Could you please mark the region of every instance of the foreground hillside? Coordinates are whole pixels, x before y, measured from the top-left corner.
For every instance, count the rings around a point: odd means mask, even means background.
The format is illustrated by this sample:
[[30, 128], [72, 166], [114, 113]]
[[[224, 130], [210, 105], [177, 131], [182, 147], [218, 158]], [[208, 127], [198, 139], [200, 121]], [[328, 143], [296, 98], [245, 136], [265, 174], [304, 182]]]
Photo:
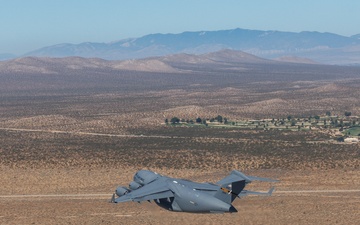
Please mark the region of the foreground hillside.
[[[0, 63], [0, 167], [1, 173], [0, 224], [115, 224], [168, 224], [181, 221], [187, 224], [223, 224], [244, 222], [250, 224], [330, 224], [358, 224], [360, 202], [357, 196], [359, 192], [360, 166], [359, 144], [338, 143], [324, 130], [295, 132], [287, 130], [245, 129], [214, 127], [187, 127], [164, 125], [165, 119], [177, 116], [183, 119], [210, 118], [220, 115], [234, 120], [239, 119], [285, 118], [289, 115], [303, 117], [325, 114], [328, 110], [333, 115], [350, 112], [354, 115], [360, 115], [360, 68], [273, 62], [239, 52], [224, 51], [198, 56], [184, 54], [136, 61], [108, 61], [96, 59], [72, 58], [55, 59], [47, 58], [26, 58]], [[239, 214], [211, 215], [175, 214], [162, 210], [149, 203], [141, 204], [128, 203], [115, 205], [108, 202], [115, 187], [120, 184], [127, 185], [137, 169], [150, 169], [166, 175], [201, 181], [216, 181], [233, 169], [245, 170], [248, 174], [281, 179], [272, 198], [251, 197], [235, 201], [235, 206], [240, 210]], [[266, 190], [271, 187], [257, 184], [253, 190]]]
[[[246, 172], [252, 175], [275, 177], [282, 181], [276, 185], [275, 193], [270, 197], [248, 197], [235, 200], [234, 205], [240, 212], [229, 214], [198, 214], [169, 212], [151, 203], [145, 202], [140, 204], [131, 202], [115, 204], [109, 203], [111, 195], [117, 185], [121, 184], [126, 185], [132, 178], [135, 168], [129, 167], [121, 170], [109, 168], [96, 168], [84, 170], [78, 169], [29, 169], [25, 170], [13, 169], [7, 169], [7, 173], [1, 173], [0, 177], [2, 181], [0, 203], [0, 223], [5, 224], [122, 224], [172, 224], [182, 222], [186, 224], [225, 224], [234, 223], [263, 224], [327, 224], [331, 223], [340, 224], [358, 224], [360, 220], [359, 209], [360, 205], [358, 185], [360, 181], [359, 171], [341, 170], [313, 171], [255, 170]], [[186, 178], [201, 182], [210, 181], [214, 182], [218, 180], [229, 172], [214, 170], [202, 171], [193, 169], [189, 170], [158, 169], [151, 168], [164, 175]], [[251, 190], [267, 190], [269, 186], [252, 183]]]

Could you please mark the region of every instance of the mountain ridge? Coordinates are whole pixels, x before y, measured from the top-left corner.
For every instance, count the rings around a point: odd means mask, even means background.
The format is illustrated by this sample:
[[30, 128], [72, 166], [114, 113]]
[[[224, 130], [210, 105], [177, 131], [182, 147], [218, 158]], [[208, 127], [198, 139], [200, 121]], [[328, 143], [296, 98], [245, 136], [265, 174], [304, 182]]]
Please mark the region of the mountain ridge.
[[[351, 64], [360, 62], [360, 41], [358, 35], [347, 37], [331, 33], [326, 33], [304, 31], [297, 33], [293, 32], [253, 30], [236, 28], [231, 30], [207, 31], [184, 32], [177, 34], [151, 34], [136, 38], [130, 38], [108, 43], [98, 43], [86, 42], [78, 44], [68, 44], [64, 43], [45, 47], [27, 53], [22, 56], [59, 57], [77, 56], [89, 58], [95, 57], [110, 60], [116, 60], [135, 59], [168, 55], [181, 53], [196, 54], [202, 54], [217, 51], [223, 49], [239, 50], [264, 58], [271, 59], [291, 55], [298, 57], [308, 58], [314, 61], [327, 64]], [[356, 54], [349, 55], [348, 50], [349, 49], [356, 49]], [[358, 57], [354, 57], [354, 55], [359, 55]]]
[[189, 69], [189, 65], [204, 66], [212, 66], [225, 68], [232, 67], [244, 64], [272, 64], [281, 63], [272, 60], [264, 59], [258, 57], [244, 52], [226, 49], [215, 52], [196, 55], [181, 53], [172, 55], [144, 58], [146, 59], [124, 60], [106, 60], [99, 58], [85, 58], [76, 56], [55, 58], [45, 57], [39, 57], [29, 56], [0, 62], [0, 72], [36, 73], [45, 74], [61, 73], [65, 70], [74, 70], [89, 69], [94, 70], [98, 69], [103, 70], [103, 69], [135, 71], [150, 72], [177, 73], [185, 72]]

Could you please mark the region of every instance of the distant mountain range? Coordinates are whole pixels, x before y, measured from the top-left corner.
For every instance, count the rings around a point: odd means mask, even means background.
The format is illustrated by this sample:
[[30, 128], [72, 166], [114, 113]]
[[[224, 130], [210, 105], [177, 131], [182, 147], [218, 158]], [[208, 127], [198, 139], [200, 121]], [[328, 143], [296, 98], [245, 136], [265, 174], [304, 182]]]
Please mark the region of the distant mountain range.
[[260, 58], [244, 52], [231, 50], [219, 50], [221, 51], [198, 55], [184, 54], [186, 53], [157, 57], [152, 57], [144, 59], [130, 60], [105, 60], [98, 58], [66, 57], [61, 58], [39, 57], [28, 56], [0, 62], [0, 73], [9, 74], [15, 73], [28, 74], [59, 74], [68, 72], [88, 69], [94, 71], [96, 70], [101, 71], [101, 70], [128, 71], [156, 72], [171, 73], [178, 73], [187, 72], [195, 67], [207, 67], [226, 68], [230, 67], [235, 69], [242, 68], [237, 65], [246, 64], [258, 64], [271, 63], [276, 64], [280, 62]]
[[327, 64], [360, 64], [360, 34], [347, 37], [331, 33], [307, 32], [296, 33], [292, 32], [269, 31], [238, 29], [229, 30], [189, 32], [185, 32], [178, 34], [152, 34], [141, 37], [122, 40], [110, 43], [92, 43], [88, 42], [79, 44], [61, 44], [45, 47], [28, 53], [22, 56], [55, 57], [62, 57], [77, 56], [89, 58], [93, 57], [111, 60], [115, 60], [136, 59], [157, 56], [162, 56], [181, 53], [194, 54], [202, 54], [217, 51], [223, 49], [240, 50], [261, 57], [270, 59], [279, 58], [300, 57]]
[[360, 34], [357, 34], [352, 36], [350, 37], [353, 38], [360, 39]]
[[8, 53], [0, 53], [0, 61], [2, 60], [13, 59], [11, 58], [16, 58], [16, 55]]

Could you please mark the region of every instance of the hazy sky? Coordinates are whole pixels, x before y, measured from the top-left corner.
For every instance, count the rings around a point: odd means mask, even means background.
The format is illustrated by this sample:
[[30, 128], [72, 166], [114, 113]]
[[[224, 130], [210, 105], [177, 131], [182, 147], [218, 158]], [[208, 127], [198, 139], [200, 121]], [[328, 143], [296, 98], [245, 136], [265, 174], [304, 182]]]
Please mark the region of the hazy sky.
[[263, 30], [294, 31], [292, 32], [309, 31], [329, 32], [349, 36], [360, 33], [360, 0], [235, 0], [87, 0], [0, 0], [0, 53], [22, 54], [45, 46], [62, 43], [101, 42], [108, 42], [133, 37], [138, 37], [152, 33], [180, 33], [186, 31], [218, 30], [240, 28]]

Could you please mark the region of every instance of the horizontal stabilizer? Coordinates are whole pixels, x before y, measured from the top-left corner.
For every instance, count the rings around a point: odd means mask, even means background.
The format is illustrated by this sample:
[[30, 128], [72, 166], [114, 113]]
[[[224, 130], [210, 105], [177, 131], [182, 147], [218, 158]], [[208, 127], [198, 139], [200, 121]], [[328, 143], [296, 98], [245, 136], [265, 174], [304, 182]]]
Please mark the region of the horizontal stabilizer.
[[242, 196], [255, 195], [270, 196], [271, 196], [273, 192], [275, 189], [275, 187], [273, 187], [267, 192], [258, 192], [254, 191], [244, 190], [239, 194], [240, 198]]
[[279, 182], [279, 180], [272, 179], [268, 178], [265, 178], [253, 176], [248, 176], [249, 179], [251, 179], [251, 181], [257, 181], [272, 182]]
[[279, 180], [269, 179], [271, 178], [265, 178], [253, 176], [248, 176], [241, 172], [236, 170], [233, 170], [230, 175], [224, 178], [218, 182], [216, 183], [219, 185], [229, 184], [236, 181], [245, 180], [246, 183], [251, 183], [252, 181], [256, 181], [273, 182], [279, 182]]

